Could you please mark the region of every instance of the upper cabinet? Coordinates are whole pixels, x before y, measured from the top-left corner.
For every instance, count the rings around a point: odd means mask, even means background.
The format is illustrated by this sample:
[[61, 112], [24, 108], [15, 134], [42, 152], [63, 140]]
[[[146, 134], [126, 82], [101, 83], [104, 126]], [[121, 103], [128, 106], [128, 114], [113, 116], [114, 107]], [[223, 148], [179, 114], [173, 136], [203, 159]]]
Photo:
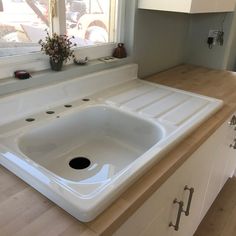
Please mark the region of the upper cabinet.
[[220, 12], [229, 12], [234, 11], [236, 0], [208, 0], [210, 1], [202, 0], [139, 0], [139, 8], [142, 9], [158, 10], [163, 11], [179, 12], [186, 13], [201, 13]]

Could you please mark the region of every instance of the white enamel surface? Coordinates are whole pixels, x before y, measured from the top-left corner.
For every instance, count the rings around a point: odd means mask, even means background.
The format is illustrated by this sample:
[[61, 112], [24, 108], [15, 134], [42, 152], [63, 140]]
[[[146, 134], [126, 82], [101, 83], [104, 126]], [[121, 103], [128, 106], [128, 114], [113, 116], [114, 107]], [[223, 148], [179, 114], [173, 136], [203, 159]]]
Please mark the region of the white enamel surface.
[[76, 100], [83, 97], [88, 96], [97, 92], [97, 91], [106, 89], [111, 87], [137, 78], [137, 65], [127, 65], [129, 66], [124, 66], [122, 70], [118, 69], [113, 69], [91, 74], [88, 76], [79, 77], [74, 79], [56, 84], [51, 86], [35, 89], [30, 90], [27, 92], [20, 92], [16, 94], [10, 96], [0, 97], [0, 106], [5, 115], [0, 117], [0, 124], [8, 123], [18, 119], [29, 114], [36, 113], [57, 105], [61, 105], [66, 102]]
[[[64, 179], [75, 181], [79, 183], [98, 184], [109, 180], [157, 143], [164, 135], [163, 130], [153, 123], [144, 120], [137, 117], [106, 106], [89, 106], [74, 113], [49, 122], [41, 126], [23, 134], [18, 141], [18, 146], [21, 152], [36, 162]], [[89, 168], [80, 171], [72, 169], [68, 164], [74, 157], [88, 157], [92, 163]], [[81, 191], [82, 196], [90, 193]]]
[[[17, 94], [0, 99], [0, 108], [6, 116], [0, 118], [0, 163], [9, 169], [24, 180], [81, 221], [89, 221], [93, 219], [115, 200], [126, 188], [149, 168], [163, 157], [166, 152], [179, 142], [195, 128], [222, 106], [223, 102], [215, 99], [143, 81], [137, 79], [137, 65], [129, 65], [119, 68], [105, 71], [50, 86]], [[88, 168], [81, 170], [72, 169], [69, 165], [70, 160], [79, 156], [84, 156], [90, 158], [91, 164]], [[24, 120], [29, 117], [36, 118], [34, 122], [29, 123]], [[90, 97], [90, 102], [81, 101], [82, 97]], [[51, 109], [56, 113], [49, 115], [44, 112]], [[72, 108], [65, 108], [64, 104], [71, 104]]]

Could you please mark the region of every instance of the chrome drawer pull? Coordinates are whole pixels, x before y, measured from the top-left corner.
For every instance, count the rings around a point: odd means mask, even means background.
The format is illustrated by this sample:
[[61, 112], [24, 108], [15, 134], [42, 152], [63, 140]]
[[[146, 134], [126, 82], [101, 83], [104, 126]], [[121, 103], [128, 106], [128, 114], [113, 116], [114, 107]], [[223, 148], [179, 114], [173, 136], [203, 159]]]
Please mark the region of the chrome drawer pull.
[[190, 213], [191, 204], [194, 191], [194, 188], [190, 188], [186, 185], [184, 189], [185, 191], [189, 191], [189, 196], [186, 210], [183, 211], [187, 217]]
[[175, 230], [176, 231], [180, 230], [179, 229], [179, 227], [182, 211], [183, 213], [183, 208], [184, 204], [183, 201], [178, 201], [176, 198], [173, 202], [174, 204], [178, 204], [179, 206], [177, 217], [176, 222], [174, 225], [172, 222], [170, 222], [169, 227], [173, 227]]

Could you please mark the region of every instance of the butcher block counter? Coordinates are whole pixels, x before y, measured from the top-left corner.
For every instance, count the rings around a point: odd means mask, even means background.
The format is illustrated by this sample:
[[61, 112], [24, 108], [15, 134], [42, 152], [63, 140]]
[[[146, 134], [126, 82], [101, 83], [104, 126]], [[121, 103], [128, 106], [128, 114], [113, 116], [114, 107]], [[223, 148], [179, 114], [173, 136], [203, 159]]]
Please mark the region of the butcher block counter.
[[145, 79], [148, 81], [204, 95], [220, 99], [224, 101], [224, 107], [194, 131], [173, 150], [169, 152], [166, 156], [137, 181], [124, 193], [109, 208], [93, 221], [88, 223], [81, 223], [21, 180], [4, 168], [0, 166], [0, 236], [20, 236], [18, 235], [27, 236], [37, 235], [52, 236], [57, 235], [64, 236], [83, 236], [112, 235], [142, 204], [146, 200], [171, 176], [206, 139], [236, 110], [236, 73], [232, 72], [215, 70], [189, 65], [181, 65], [171, 69], [157, 74]]

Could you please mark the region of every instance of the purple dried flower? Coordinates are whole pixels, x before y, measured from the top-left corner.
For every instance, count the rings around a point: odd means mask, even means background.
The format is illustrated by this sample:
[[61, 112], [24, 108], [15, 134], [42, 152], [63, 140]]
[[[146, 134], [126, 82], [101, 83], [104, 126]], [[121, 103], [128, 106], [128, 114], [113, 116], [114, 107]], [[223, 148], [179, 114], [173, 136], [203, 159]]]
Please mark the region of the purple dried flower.
[[47, 30], [47, 35], [45, 38], [45, 42], [41, 39], [40, 38], [39, 43], [41, 46], [41, 51], [42, 51], [52, 59], [56, 62], [61, 61], [66, 61], [72, 57], [73, 59], [74, 55], [74, 51], [72, 49], [72, 47], [76, 46], [76, 44], [71, 42], [71, 38], [74, 38], [74, 36], [73, 36], [70, 38], [66, 35], [59, 35], [55, 33], [53, 33], [51, 37], [48, 32]]

